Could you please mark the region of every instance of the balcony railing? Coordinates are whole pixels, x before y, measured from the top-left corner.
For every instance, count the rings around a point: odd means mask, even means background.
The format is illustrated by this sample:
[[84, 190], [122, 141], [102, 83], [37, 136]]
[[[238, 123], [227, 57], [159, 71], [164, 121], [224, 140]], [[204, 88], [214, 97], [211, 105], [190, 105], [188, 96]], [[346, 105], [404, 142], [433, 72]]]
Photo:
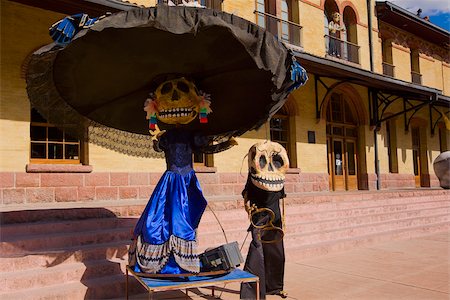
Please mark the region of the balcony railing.
[[298, 47], [302, 47], [301, 40], [301, 32], [302, 26], [294, 22], [286, 20], [283, 20], [273, 15], [263, 12], [255, 11], [257, 18], [257, 24], [264, 28], [275, 36], [279, 39], [284, 42]]
[[419, 73], [412, 71], [411, 70], [412, 81], [413, 83], [421, 85], [422, 83], [422, 75]]
[[384, 62], [382, 63], [383, 69], [383, 74], [391, 77], [394, 77], [394, 74], [395, 66], [386, 62]]
[[359, 64], [359, 50], [360, 46], [350, 42], [346, 41], [328, 35], [324, 35], [325, 39], [326, 51], [328, 55], [336, 57], [354, 63]]

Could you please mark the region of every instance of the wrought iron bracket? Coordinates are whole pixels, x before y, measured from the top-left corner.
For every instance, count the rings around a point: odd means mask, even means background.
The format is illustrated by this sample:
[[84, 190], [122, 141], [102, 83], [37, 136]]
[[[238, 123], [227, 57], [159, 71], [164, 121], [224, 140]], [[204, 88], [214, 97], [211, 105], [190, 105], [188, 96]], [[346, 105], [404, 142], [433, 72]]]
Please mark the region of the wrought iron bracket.
[[[369, 90], [369, 103], [370, 125], [379, 129], [382, 123], [389, 120], [402, 115], [404, 116], [404, 121], [405, 131], [409, 131], [409, 126], [414, 116], [422, 109], [427, 106], [433, 106], [433, 100], [431, 97], [429, 101], [410, 99], [405, 98], [407, 97], [387, 93], [377, 90]], [[387, 110], [397, 103], [402, 103], [402, 110], [392, 114], [386, 115]]]
[[[444, 115], [449, 115], [449, 119], [450, 117], [450, 110], [445, 111], [447, 112], [442, 112], [435, 107], [434, 105], [430, 105], [429, 108], [430, 125], [431, 129], [431, 135], [434, 136], [436, 128], [438, 124], [443, 118]], [[433, 112], [438, 114], [438, 116], [433, 117]]]
[[[319, 76], [315, 75], [314, 78], [315, 94], [316, 114], [316, 118], [317, 122], [319, 122], [321, 117], [324, 106], [325, 101], [334, 89], [338, 87], [340, 85], [351, 82], [351, 80], [343, 80], [335, 82], [331, 85], [327, 85], [322, 79], [323, 78], [327, 78], [331, 79], [336, 80], [335, 78]], [[323, 97], [319, 97], [319, 87], [318, 82], [326, 91]]]

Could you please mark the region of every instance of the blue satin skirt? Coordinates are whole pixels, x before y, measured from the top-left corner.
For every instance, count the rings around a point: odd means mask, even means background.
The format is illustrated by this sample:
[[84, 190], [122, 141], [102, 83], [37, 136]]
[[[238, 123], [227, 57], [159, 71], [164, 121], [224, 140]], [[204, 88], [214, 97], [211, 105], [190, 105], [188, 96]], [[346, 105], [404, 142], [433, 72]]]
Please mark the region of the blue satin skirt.
[[[192, 170], [185, 175], [171, 171], [166, 171], [158, 183], [149, 201], [134, 230], [135, 243], [135, 253], [137, 261], [134, 268], [135, 272], [146, 272], [168, 274], [176, 274], [199, 271], [199, 261], [197, 251], [196, 230], [207, 204], [194, 171]], [[133, 256], [131, 248], [129, 254]]]

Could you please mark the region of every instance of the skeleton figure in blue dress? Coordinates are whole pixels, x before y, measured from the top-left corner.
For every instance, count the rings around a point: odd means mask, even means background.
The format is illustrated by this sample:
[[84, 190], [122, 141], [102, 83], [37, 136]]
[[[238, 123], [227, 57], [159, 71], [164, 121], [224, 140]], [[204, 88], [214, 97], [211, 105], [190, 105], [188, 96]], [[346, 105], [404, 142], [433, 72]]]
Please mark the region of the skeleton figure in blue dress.
[[[134, 230], [134, 239], [130, 248], [129, 262], [136, 272], [171, 274], [180, 274], [188, 272], [196, 273], [200, 272], [200, 264], [197, 252], [197, 241], [196, 230], [207, 204], [192, 166], [192, 156], [193, 152], [214, 153], [226, 150], [237, 143], [232, 139], [216, 145], [211, 145], [211, 140], [199, 133], [184, 129], [183, 125], [191, 123], [198, 115], [201, 123], [207, 123], [207, 115], [211, 112], [209, 95], [198, 92], [193, 83], [183, 78], [163, 82], [146, 102], [144, 108], [147, 112], [147, 117], [150, 121], [150, 132], [153, 137], [155, 151], [164, 151], [167, 165], [167, 169], [158, 183], [149, 201]], [[176, 125], [175, 127], [161, 132], [156, 124], [158, 120], [166, 124]]]

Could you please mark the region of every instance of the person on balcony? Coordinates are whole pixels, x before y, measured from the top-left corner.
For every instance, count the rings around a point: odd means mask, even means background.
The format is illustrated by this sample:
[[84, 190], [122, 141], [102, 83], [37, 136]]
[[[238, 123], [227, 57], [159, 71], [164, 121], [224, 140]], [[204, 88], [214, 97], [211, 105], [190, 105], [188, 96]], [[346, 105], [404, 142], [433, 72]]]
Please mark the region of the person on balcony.
[[344, 27], [340, 25], [340, 15], [338, 12], [334, 12], [332, 16], [332, 20], [330, 21], [328, 25], [329, 33], [329, 41], [328, 54], [339, 58], [341, 57], [341, 47], [340, 32], [344, 32], [345, 31]]

